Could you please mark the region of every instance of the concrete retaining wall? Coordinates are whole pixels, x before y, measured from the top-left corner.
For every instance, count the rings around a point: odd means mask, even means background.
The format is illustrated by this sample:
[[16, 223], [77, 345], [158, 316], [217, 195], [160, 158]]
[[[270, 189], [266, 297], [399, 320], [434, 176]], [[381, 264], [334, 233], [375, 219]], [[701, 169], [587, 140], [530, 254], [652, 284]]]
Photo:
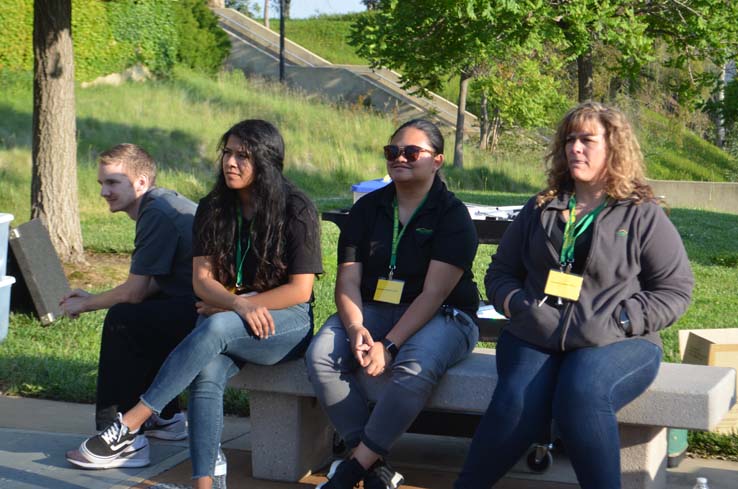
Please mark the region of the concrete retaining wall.
[[695, 208], [729, 213], [738, 214], [738, 183], [709, 182], [676, 181], [666, 180], [647, 180], [653, 188], [656, 195], [665, 197], [667, 204], [671, 207]]
[[[366, 78], [358, 75], [345, 68], [330, 66], [307, 67], [291, 65], [285, 65], [285, 77], [289, 86], [302, 92], [309, 98], [315, 96], [328, 100], [350, 104], [360, 104], [382, 112], [394, 113], [402, 120], [414, 117], [429, 117], [436, 120], [433, 114], [414, 104], [412, 100], [399, 94], [392, 94], [374, 84]], [[248, 75], [261, 77], [273, 80], [279, 80], [279, 64], [272, 54], [231, 34], [232, 50], [225, 64], [241, 70]]]

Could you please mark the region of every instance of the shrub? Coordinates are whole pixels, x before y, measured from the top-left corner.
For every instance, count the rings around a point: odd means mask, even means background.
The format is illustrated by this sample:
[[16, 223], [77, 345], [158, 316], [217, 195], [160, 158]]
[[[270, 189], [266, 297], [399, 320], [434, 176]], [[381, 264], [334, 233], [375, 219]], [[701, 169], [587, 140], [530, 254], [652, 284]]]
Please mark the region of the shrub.
[[178, 56], [178, 61], [189, 68], [211, 74], [217, 72], [230, 50], [230, 42], [226, 33], [219, 28], [216, 16], [210, 11], [202, 0], [182, 0], [172, 5], [176, 16], [176, 28], [180, 44]]
[[[77, 80], [84, 81], [124, 69], [140, 62], [159, 75], [168, 75], [176, 63], [199, 71], [214, 74], [228, 54], [230, 46], [228, 37], [218, 26], [216, 16], [206, 7], [205, 0], [180, 0], [176, 2], [153, 0], [72, 0], [72, 26], [75, 61], [75, 75]], [[32, 36], [33, 32], [33, 2], [29, 0], [1, 0], [0, 5], [0, 30], [3, 34], [3, 41], [0, 45], [0, 68], [15, 71], [27, 71], [33, 68]]]
[[120, 0], [108, 3], [109, 16], [114, 36], [119, 41], [127, 45], [128, 58], [127, 66], [140, 62], [159, 75], [168, 73], [176, 62], [179, 45], [179, 37], [175, 24], [177, 20], [170, 2], [159, 2], [155, 0], [138, 1], [134, 0]]

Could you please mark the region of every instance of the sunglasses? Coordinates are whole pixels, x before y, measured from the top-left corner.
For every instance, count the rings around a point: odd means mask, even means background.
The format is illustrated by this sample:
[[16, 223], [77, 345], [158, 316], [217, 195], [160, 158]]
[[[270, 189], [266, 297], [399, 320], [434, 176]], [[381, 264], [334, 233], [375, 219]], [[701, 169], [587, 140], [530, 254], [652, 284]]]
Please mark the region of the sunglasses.
[[425, 148], [413, 145], [402, 147], [395, 145], [388, 145], [383, 148], [385, 157], [387, 161], [393, 161], [403, 155], [409, 162], [417, 161], [420, 157], [420, 152], [426, 152], [434, 154], [434, 152]]

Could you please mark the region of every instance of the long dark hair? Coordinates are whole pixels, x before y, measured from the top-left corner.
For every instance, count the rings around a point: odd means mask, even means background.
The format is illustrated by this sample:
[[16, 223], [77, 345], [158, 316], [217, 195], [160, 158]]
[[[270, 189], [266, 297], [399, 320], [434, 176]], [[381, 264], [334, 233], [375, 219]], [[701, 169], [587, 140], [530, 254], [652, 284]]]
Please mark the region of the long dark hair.
[[[267, 121], [251, 119], [242, 121], [230, 128], [222, 137], [218, 145], [219, 167], [217, 179], [213, 188], [207, 197], [208, 203], [201, 228], [196, 230], [205, 255], [212, 257], [215, 277], [220, 282], [229, 286], [235, 284], [235, 267], [234, 262], [237, 228], [237, 208], [240, 204], [237, 191], [227, 187], [222, 164], [223, 151], [230, 137], [236, 137], [244, 147], [253, 168], [253, 180], [249, 187], [254, 213], [251, 222], [251, 246], [259, 264], [255, 274], [253, 288], [257, 291], [265, 291], [284, 283], [287, 273], [287, 265], [283, 259], [285, 248], [286, 222], [289, 217], [306, 214], [302, 220], [305, 224], [306, 247], [315, 242], [315, 234], [319, 232], [317, 213], [311, 201], [283, 175], [284, 151], [284, 142], [277, 128]], [[288, 198], [291, 194], [293, 198], [288, 206]]]

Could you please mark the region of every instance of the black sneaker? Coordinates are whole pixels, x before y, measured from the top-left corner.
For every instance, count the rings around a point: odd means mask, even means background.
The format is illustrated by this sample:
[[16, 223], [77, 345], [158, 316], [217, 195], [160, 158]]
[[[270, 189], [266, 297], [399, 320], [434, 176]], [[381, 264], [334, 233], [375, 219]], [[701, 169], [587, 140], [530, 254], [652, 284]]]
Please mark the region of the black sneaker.
[[384, 461], [380, 460], [373, 465], [364, 479], [364, 489], [396, 489], [404, 483], [404, 476], [400, 473], [396, 471]]
[[97, 435], [86, 440], [82, 443], [77, 451], [71, 451], [67, 453], [67, 460], [74, 465], [90, 469], [101, 469], [117, 467], [142, 467], [149, 464], [149, 445], [146, 437], [137, 433], [130, 433], [127, 426], [122, 423], [122, 415], [119, 413], [115, 422]]
[[357, 460], [352, 458], [352, 459], [337, 460], [332, 463], [326, 476], [328, 479], [327, 481], [318, 485], [315, 489], [350, 489], [354, 487], [367, 475], [368, 471], [361, 466]]

